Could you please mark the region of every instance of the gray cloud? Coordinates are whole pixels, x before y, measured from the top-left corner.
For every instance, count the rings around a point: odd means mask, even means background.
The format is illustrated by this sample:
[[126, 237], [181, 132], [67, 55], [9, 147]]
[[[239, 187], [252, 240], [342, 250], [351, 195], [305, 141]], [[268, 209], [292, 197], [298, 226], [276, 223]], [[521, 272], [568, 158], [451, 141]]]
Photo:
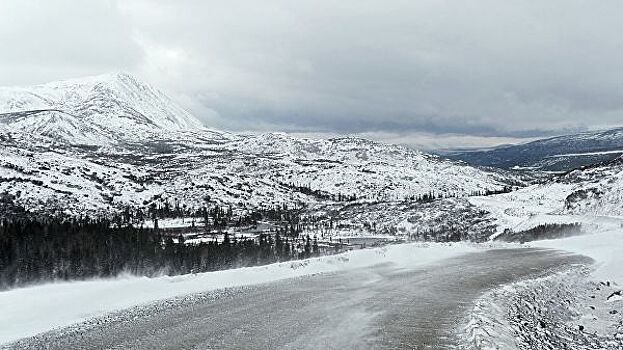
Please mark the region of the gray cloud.
[[[464, 134], [479, 136], [529, 137], [574, 130], [623, 124], [623, 41], [622, 2], [617, 0], [591, 1], [570, 0], [534, 1], [459, 0], [321, 1], [175, 1], [61, 2], [30, 3], [9, 0], [0, 10], [1, 46], [15, 48], [7, 57], [0, 57], [0, 69], [11, 76], [0, 75], [0, 83], [28, 82], [34, 78], [86, 72], [97, 73], [106, 68], [126, 69], [167, 90], [211, 126], [239, 130], [303, 130], [354, 133], [403, 133]], [[33, 10], [37, 20], [28, 17]]]
[[0, 45], [2, 54], [0, 56], [0, 84], [9, 85], [38, 83], [119, 69], [133, 70], [142, 60], [143, 50], [132, 38], [131, 22], [119, 12], [115, 1], [74, 1], [66, 0], [32, 1], [7, 0], [0, 2]]

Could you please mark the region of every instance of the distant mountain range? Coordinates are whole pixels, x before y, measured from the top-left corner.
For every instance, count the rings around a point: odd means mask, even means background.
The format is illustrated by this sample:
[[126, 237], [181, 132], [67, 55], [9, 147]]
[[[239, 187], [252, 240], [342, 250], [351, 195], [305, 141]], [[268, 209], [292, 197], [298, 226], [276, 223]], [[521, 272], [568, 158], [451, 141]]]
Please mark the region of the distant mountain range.
[[584, 166], [611, 160], [623, 155], [623, 128], [616, 128], [610, 130], [580, 133], [543, 139], [516, 145], [507, 145], [485, 150], [446, 152], [442, 156], [457, 160], [461, 160], [473, 165], [497, 167], [507, 169], [521, 169], [555, 171], [567, 171]]
[[209, 129], [160, 91], [126, 73], [116, 73], [27, 87], [0, 88], [0, 189], [0, 196], [35, 211], [60, 210], [77, 215], [85, 212], [119, 210], [125, 206], [144, 207], [169, 202], [196, 208], [212, 204], [255, 208], [282, 205], [305, 207], [335, 203], [342, 205], [359, 201], [397, 201], [420, 196], [464, 196], [487, 191], [499, 191], [510, 185], [523, 184], [522, 178], [508, 172], [477, 168], [399, 146], [355, 138], [337, 138], [326, 140], [297, 138], [281, 133], [241, 135]]
[[[115, 73], [29, 87], [0, 89], [0, 217], [24, 208], [31, 213], [62, 213], [69, 216], [104, 215], [125, 210], [129, 207], [141, 209], [174, 205], [189, 208], [225, 206], [239, 212], [284, 207], [306, 210], [307, 215], [329, 217], [349, 227], [373, 227], [380, 232], [394, 234], [444, 235], [483, 241], [506, 226], [518, 231], [560, 214], [621, 215], [623, 160], [623, 129], [564, 136], [483, 151], [451, 153], [452, 160], [402, 147], [359, 138], [307, 139], [280, 133], [242, 135], [210, 129], [160, 91], [126, 73]], [[586, 164], [583, 170], [569, 171], [555, 178], [539, 174], [539, 183], [511, 193], [483, 197], [475, 195], [497, 193], [533, 183], [535, 173], [504, 170], [493, 167], [565, 171]], [[467, 165], [463, 160], [475, 164], [488, 167]]]

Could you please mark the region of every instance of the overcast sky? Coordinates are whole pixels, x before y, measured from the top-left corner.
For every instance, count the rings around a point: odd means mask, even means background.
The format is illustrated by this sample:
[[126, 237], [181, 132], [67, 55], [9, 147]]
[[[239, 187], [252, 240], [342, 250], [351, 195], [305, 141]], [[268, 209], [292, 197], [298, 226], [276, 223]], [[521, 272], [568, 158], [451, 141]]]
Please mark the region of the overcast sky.
[[623, 125], [623, 1], [619, 0], [454, 0], [395, 0], [371, 1], [361, 0], [205, 1], [112, 1], [0, 0], [0, 85], [22, 85], [120, 70], [127, 71], [164, 90], [212, 127], [233, 130], [274, 130], [330, 134], [349, 133], [425, 147], [469, 146], [508, 142], [564, 132]]

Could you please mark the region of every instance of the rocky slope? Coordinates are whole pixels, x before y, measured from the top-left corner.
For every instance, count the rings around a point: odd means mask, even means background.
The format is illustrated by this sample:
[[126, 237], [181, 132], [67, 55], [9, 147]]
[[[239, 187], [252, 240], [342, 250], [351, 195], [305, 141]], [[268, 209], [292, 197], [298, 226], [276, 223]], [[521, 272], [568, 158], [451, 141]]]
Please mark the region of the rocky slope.
[[576, 170], [562, 177], [560, 181], [564, 183], [575, 184], [579, 184], [572, 193], [567, 196], [565, 202], [565, 212], [573, 214], [587, 214], [600, 215], [619, 216], [623, 215], [623, 156], [614, 160], [594, 165], [581, 170]]

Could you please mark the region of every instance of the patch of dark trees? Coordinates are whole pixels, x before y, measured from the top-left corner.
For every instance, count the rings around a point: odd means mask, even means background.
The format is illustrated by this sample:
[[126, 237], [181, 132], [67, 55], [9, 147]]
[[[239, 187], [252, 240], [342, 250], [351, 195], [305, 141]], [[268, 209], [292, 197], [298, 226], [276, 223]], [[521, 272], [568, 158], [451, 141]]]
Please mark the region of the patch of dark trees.
[[[220, 205], [214, 204], [197, 208], [191, 208], [177, 200], [162, 199], [152, 201], [147, 207], [125, 207], [119, 215], [115, 215], [112, 221], [118, 226], [133, 223], [139, 223], [149, 219], [153, 220], [157, 229], [159, 219], [177, 219], [182, 218], [188, 221], [188, 227], [194, 231], [200, 230], [207, 232], [234, 227], [237, 228], [257, 225], [259, 221], [277, 222], [290, 227], [296, 227], [296, 231], [300, 233], [302, 229], [301, 219], [304, 209], [300, 208], [296, 209], [283, 205], [274, 207], [254, 209], [249, 209], [242, 206], [235, 213], [232, 205]], [[201, 222], [201, 227], [196, 223]]]
[[0, 177], [0, 183], [3, 182], [21, 182], [23, 183], [27, 182], [32, 183], [37, 186], [41, 186], [43, 185], [43, 181], [34, 179], [27, 178], [13, 177], [4, 178], [6, 177]]
[[[436, 200], [448, 198], [459, 198], [464, 196], [460, 194], [456, 194], [436, 193], [431, 191], [431, 192], [418, 195], [413, 195], [405, 197], [404, 201], [409, 202], [428, 203]], [[509, 193], [513, 191], [513, 186], [505, 186], [499, 190], [493, 190], [473, 191], [469, 193], [468, 197], [481, 196], [488, 196], [500, 194]]]
[[258, 265], [307, 258], [338, 251], [319, 248], [317, 240], [308, 236], [297, 239], [282, 236], [280, 231], [270, 234], [260, 234], [256, 239], [239, 239], [224, 233], [219, 240], [189, 244], [180, 236], [176, 238], [162, 233], [157, 230], [125, 226], [120, 227], [105, 219], [92, 219], [86, 218], [73, 220], [26, 218], [12, 220], [4, 218], [0, 223], [0, 289], [48, 281], [78, 280], [113, 277], [126, 273], [141, 276], [176, 275]]
[[[441, 243], [467, 241], [480, 242], [484, 242], [494, 231], [489, 228], [484, 228], [480, 230], [478, 236], [474, 236], [473, 233], [464, 226], [460, 225], [441, 225], [438, 227], [418, 230], [407, 235], [409, 240], [423, 242], [436, 242]], [[398, 230], [395, 228], [390, 228], [380, 233], [394, 235], [398, 234]]]
[[521, 243], [539, 240], [552, 239], [558, 239], [583, 234], [582, 225], [579, 223], [572, 223], [568, 224], [542, 224], [533, 228], [519, 232], [515, 232], [507, 228], [501, 235], [495, 239], [508, 242], [517, 242]]
[[[292, 183], [282, 183], [281, 185], [304, 194], [316, 197], [321, 200], [328, 200], [336, 202], [353, 202], [366, 197], [358, 196], [354, 194], [341, 194], [343, 193], [332, 194], [319, 190], [312, 189], [308, 186]], [[404, 202], [413, 202], [426, 203], [445, 198], [455, 198], [462, 197], [462, 195], [456, 194], [436, 193], [432, 191], [431, 192], [418, 195], [412, 195], [404, 198]], [[488, 196], [512, 192], [515, 187], [507, 185], [498, 190], [489, 190], [473, 191], [467, 195], [469, 196]]]
[[353, 194], [344, 194], [340, 192], [336, 194], [334, 194], [320, 190], [314, 189], [307, 185], [303, 185], [295, 183], [281, 183], [281, 185], [291, 190], [310, 196], [312, 196], [320, 200], [325, 200], [337, 202], [352, 202], [360, 199], [357, 195]]
[[5, 192], [0, 194], [0, 220], [6, 217], [18, 217], [23, 218], [28, 217], [32, 217], [32, 214], [27, 212], [24, 207], [14, 204], [15, 198], [16, 200], [16, 196]]

